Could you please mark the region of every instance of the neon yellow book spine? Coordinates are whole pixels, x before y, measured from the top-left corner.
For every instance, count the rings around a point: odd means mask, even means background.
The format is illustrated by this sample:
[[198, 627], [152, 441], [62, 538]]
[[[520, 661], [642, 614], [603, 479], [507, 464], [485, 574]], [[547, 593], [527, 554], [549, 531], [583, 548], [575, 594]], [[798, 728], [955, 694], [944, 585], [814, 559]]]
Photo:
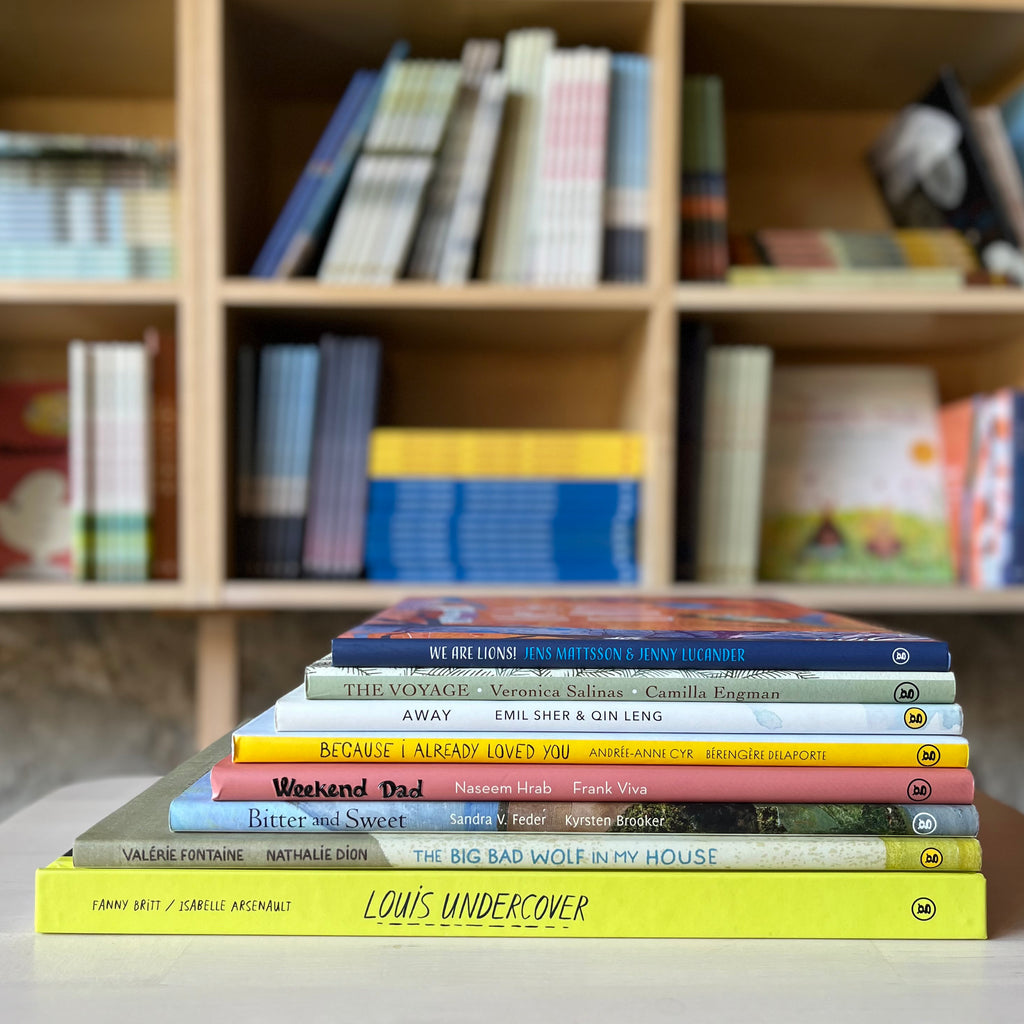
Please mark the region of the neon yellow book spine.
[[368, 456], [369, 478], [420, 477], [488, 478], [539, 478], [604, 479], [639, 478], [643, 470], [642, 439], [639, 434], [617, 431], [584, 431], [422, 430], [379, 428], [371, 433]]
[[102, 869], [74, 868], [66, 857], [36, 873], [36, 931], [135, 934], [217, 934], [482, 936], [581, 937], [985, 938], [985, 880], [981, 874], [901, 872], [742, 872], [393, 870], [389, 871]]
[[583, 739], [551, 734], [480, 735], [355, 735], [299, 733], [283, 734], [248, 734], [241, 730], [233, 735], [233, 761], [245, 762], [513, 763], [751, 765], [759, 767], [794, 765], [838, 766], [967, 767], [969, 743], [961, 737], [929, 737], [935, 742], [879, 741], [846, 742], [822, 735], [761, 738], [719, 739], [683, 734], [660, 738], [641, 738], [616, 734], [611, 738]]

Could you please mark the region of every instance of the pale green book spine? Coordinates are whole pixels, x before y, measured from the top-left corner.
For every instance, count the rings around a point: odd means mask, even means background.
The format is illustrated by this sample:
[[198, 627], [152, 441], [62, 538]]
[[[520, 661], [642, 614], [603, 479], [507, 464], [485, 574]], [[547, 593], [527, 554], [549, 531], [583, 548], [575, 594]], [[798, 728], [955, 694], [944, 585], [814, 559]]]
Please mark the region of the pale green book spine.
[[951, 672], [763, 670], [695, 670], [544, 668], [540, 669], [464, 668], [334, 667], [329, 654], [305, 668], [305, 688], [307, 698], [350, 700], [372, 699], [515, 700], [593, 700], [814, 703], [952, 703], [955, 698], [955, 675]]

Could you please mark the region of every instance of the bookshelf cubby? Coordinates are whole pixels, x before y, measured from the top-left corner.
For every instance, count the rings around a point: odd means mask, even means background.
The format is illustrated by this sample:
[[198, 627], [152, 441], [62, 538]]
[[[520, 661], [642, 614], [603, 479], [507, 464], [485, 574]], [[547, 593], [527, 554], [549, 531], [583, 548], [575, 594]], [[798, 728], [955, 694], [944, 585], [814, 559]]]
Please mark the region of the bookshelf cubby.
[[[936, 366], [946, 398], [1001, 384], [1024, 384], [1024, 292], [991, 288], [953, 292], [768, 290], [680, 283], [676, 275], [682, 71], [715, 72], [725, 80], [731, 226], [877, 228], [888, 223], [863, 160], [864, 149], [893, 111], [919, 94], [941, 63], [955, 64], [976, 101], [989, 101], [1024, 80], [1024, 0], [833, 0], [829, 3], [702, 0], [266, 0], [99, 0], [84, 7], [69, 0], [9, 0], [0, 16], [0, 128], [174, 136], [178, 146], [180, 270], [176, 281], [124, 283], [0, 282], [0, 376], [62, 364], [68, 338], [134, 336], [148, 323], [174, 330], [178, 342], [181, 576], [177, 582], [135, 585], [0, 584], [0, 608], [172, 608], [198, 615], [198, 739], [228, 729], [237, 711], [236, 614], [277, 609], [373, 610], [419, 588], [354, 582], [238, 580], [232, 560], [233, 362], [238, 343], [253, 338], [315, 339], [325, 330], [374, 334], [384, 344], [383, 422], [406, 425], [627, 427], [644, 433], [647, 453], [640, 542], [643, 590], [691, 594], [708, 587], [672, 581], [676, 340], [680, 318], [707, 318], [720, 342], [771, 344], [779, 361], [911, 361]], [[645, 283], [570, 290], [501, 286], [478, 282], [450, 289], [405, 281], [393, 287], [321, 286], [314, 278], [264, 282], [245, 275], [352, 70], [378, 65], [395, 38], [408, 38], [415, 56], [457, 56], [464, 39], [534, 25], [552, 26], [564, 45], [592, 43], [652, 56], [652, 212]], [[855, 611], [1024, 611], [1024, 588], [975, 592], [961, 588], [772, 586], [724, 587], [727, 593], [770, 593], [824, 607]], [[512, 592], [516, 588], [459, 588], [476, 593]]]

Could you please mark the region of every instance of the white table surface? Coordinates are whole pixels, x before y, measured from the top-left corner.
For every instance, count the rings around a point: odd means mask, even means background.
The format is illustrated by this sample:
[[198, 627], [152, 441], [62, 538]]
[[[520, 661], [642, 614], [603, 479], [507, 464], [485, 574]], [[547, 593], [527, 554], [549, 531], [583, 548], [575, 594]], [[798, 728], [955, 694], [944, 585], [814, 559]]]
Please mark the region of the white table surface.
[[143, 777], [79, 783], [55, 792], [0, 825], [0, 1022], [35, 1022], [206, 1021], [351, 1022], [527, 1022], [672, 1021], [676, 1024], [891, 1022], [1021, 1024], [1024, 1015], [1024, 815], [980, 796], [983, 853], [989, 885], [989, 940], [956, 942], [759, 940], [435, 939], [36, 935], [33, 930], [33, 871], [68, 850], [74, 836], [153, 781]]

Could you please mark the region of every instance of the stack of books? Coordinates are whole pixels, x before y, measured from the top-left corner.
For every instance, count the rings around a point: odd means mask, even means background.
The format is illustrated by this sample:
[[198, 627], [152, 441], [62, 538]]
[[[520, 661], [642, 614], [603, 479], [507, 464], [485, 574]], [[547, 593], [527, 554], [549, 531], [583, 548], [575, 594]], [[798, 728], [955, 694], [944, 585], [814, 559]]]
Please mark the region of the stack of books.
[[363, 571], [367, 441], [375, 419], [381, 352], [378, 339], [340, 337], [325, 333], [318, 343], [240, 345], [236, 365], [236, 574], [247, 577], [295, 578], [299, 577], [352, 578]]
[[442, 598], [405, 601], [333, 640], [331, 656], [307, 668], [305, 685], [223, 739], [76, 839], [73, 854], [37, 872], [36, 930], [74, 932], [681, 937], [977, 938], [985, 936], [985, 891], [966, 742], [945, 644], [777, 602], [530, 599], [477, 602]]
[[251, 268], [253, 277], [283, 277], [313, 273], [324, 282], [379, 284], [405, 277], [459, 285], [474, 276], [507, 283], [571, 286], [594, 285], [603, 277], [621, 282], [644, 279], [650, 172], [649, 58], [586, 47], [558, 49], [556, 34], [547, 28], [510, 31], [505, 41], [472, 38], [465, 43], [460, 61], [411, 59], [407, 43], [396, 43], [380, 72], [357, 71]]
[[0, 278], [19, 279], [118, 280], [135, 278], [166, 279], [175, 274], [175, 219], [174, 146], [167, 142], [129, 137], [0, 132]]
[[643, 440], [636, 434], [614, 431], [522, 431], [377, 428], [371, 435], [369, 457], [369, 500], [366, 537], [366, 568], [369, 579], [442, 582], [634, 582], [638, 579], [636, 537]]
[[731, 235], [729, 242], [731, 263], [727, 276], [728, 283], [743, 286], [767, 285], [834, 288], [849, 287], [949, 288], [966, 284], [995, 283], [1001, 279], [984, 271], [973, 248], [960, 231], [944, 228], [881, 231], [847, 231], [804, 229], [766, 229], [744, 235]]
[[141, 341], [70, 342], [68, 349], [68, 443], [71, 571], [75, 579], [117, 582], [177, 577], [177, 461], [176, 360], [174, 339], [151, 329]]

